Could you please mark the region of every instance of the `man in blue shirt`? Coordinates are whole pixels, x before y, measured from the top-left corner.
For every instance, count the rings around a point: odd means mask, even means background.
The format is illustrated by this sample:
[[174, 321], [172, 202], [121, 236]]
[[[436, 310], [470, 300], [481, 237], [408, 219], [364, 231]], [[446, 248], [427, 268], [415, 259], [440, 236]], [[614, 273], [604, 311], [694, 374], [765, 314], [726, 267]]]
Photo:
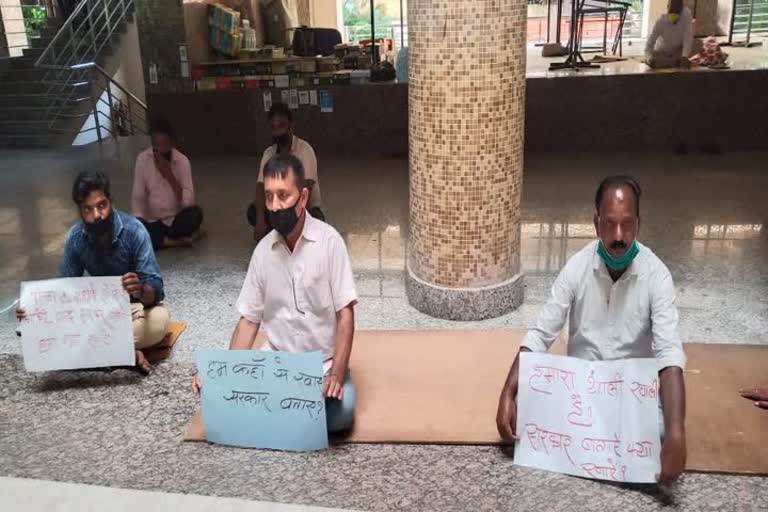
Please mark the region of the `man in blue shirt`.
[[[137, 368], [144, 373], [149, 372], [150, 366], [142, 351], [160, 344], [165, 338], [169, 320], [169, 312], [161, 303], [164, 297], [163, 282], [153, 250], [150, 236], [141, 222], [127, 214], [113, 208], [108, 177], [100, 172], [83, 171], [77, 177], [73, 186], [72, 197], [79, 210], [81, 221], [72, 226], [67, 236], [59, 269], [60, 277], [80, 277], [87, 273], [92, 276], [121, 276], [124, 289], [130, 295]], [[19, 308], [16, 316], [22, 320], [26, 313]]]

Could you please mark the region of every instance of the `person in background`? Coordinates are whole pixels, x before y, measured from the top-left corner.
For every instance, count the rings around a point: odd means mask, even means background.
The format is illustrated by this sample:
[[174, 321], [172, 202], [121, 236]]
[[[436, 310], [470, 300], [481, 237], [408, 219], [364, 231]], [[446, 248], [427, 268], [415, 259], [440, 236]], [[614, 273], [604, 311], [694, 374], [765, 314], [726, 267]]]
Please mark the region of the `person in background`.
[[[686, 459], [684, 366], [686, 359], [677, 330], [678, 320], [673, 280], [669, 270], [651, 250], [637, 241], [640, 225], [639, 205], [641, 194], [640, 186], [633, 178], [615, 175], [602, 181], [596, 192], [594, 222], [598, 238], [569, 259], [555, 281], [549, 298], [523, 340], [520, 351], [544, 352], [549, 349], [568, 319], [569, 323], [568, 355], [587, 360], [604, 360], [655, 357], [659, 366], [662, 437], [660, 484], [669, 485], [679, 477], [685, 466]], [[518, 352], [500, 395], [497, 416], [497, 427], [502, 438], [510, 442], [516, 439], [517, 395], [520, 357]]]
[[268, 119], [270, 123], [273, 144], [264, 151], [259, 168], [254, 202], [249, 206], [247, 214], [248, 221], [254, 228], [254, 238], [257, 243], [272, 229], [266, 214], [263, 171], [267, 162], [275, 155], [293, 154], [301, 161], [305, 175], [305, 182], [308, 190], [307, 209], [314, 218], [325, 222], [325, 217], [321, 209], [321, 197], [317, 169], [317, 161], [315, 153], [311, 145], [307, 142], [294, 135], [294, 125], [292, 112], [285, 104], [277, 103], [272, 106], [268, 114]]
[[[323, 394], [326, 398], [327, 426], [330, 433], [349, 429], [352, 423], [355, 404], [355, 390], [350, 376], [349, 365], [354, 333], [354, 308], [357, 298], [351, 264], [343, 239], [333, 227], [314, 218], [308, 209], [309, 192], [302, 163], [296, 156], [289, 153], [277, 155], [269, 159], [264, 168], [264, 186], [268, 220], [274, 228], [255, 248], [236, 307], [241, 316], [234, 330], [230, 344], [230, 350], [275, 350], [293, 352], [322, 351], [324, 366]], [[267, 342], [260, 347], [256, 345], [256, 336], [261, 328], [266, 332]], [[201, 383], [196, 376], [192, 387], [199, 392]]]
[[[164, 297], [164, 286], [149, 236], [143, 225], [134, 217], [113, 208], [108, 177], [102, 173], [84, 171], [78, 175], [73, 185], [72, 198], [79, 210], [81, 220], [69, 230], [64, 246], [64, 250], [59, 269], [60, 278], [81, 277], [86, 273], [92, 276], [121, 276], [123, 287], [130, 297], [130, 307], [132, 318], [137, 369], [146, 374], [150, 371], [150, 365], [142, 351], [151, 348], [160, 346], [165, 339], [170, 318], [169, 311], [161, 304]], [[26, 317], [26, 312], [20, 308], [16, 312], [17, 319], [22, 322]]]
[[156, 120], [151, 123], [150, 132], [152, 146], [138, 155], [135, 165], [132, 198], [132, 212], [145, 226], [151, 238], [155, 250], [167, 247], [190, 246], [200, 235], [200, 229], [203, 219], [203, 210], [195, 204], [195, 196], [190, 163], [187, 157], [173, 147], [172, 128], [166, 120]]
[[692, 51], [694, 42], [693, 31], [693, 20], [690, 10], [683, 6], [683, 0], [669, 0], [668, 12], [660, 16], [655, 23], [646, 43], [645, 53], [646, 63], [652, 68], [673, 68], [677, 67], [688, 68], [690, 64], [689, 58], [697, 52]]

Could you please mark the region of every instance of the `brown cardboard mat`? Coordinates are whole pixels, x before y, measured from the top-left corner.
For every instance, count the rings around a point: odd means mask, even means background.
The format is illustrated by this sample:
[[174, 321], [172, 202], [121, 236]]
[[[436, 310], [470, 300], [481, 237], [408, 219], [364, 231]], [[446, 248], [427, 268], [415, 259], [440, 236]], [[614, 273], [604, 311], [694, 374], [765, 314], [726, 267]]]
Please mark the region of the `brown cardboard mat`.
[[[365, 443], [495, 444], [500, 440], [495, 423], [498, 396], [524, 332], [520, 330], [498, 331], [362, 331], [356, 332], [351, 367], [357, 393], [354, 430], [342, 441]], [[703, 344], [685, 344], [689, 362], [686, 377], [688, 403], [687, 426], [688, 470], [731, 473], [768, 474], [768, 444], [762, 441], [768, 429], [768, 411], [758, 409], [737, 393], [740, 388], [764, 383], [768, 378], [768, 347], [757, 346]], [[205, 440], [201, 414], [196, 413], [185, 432], [185, 441]], [[561, 338], [554, 344], [553, 353], [565, 353], [565, 341]]]
[[144, 350], [145, 356], [150, 363], [154, 365], [168, 358], [169, 357], [176, 342], [182, 333], [186, 328], [187, 324], [183, 322], [172, 321], [169, 322], [167, 334], [161, 343], [152, 348]]

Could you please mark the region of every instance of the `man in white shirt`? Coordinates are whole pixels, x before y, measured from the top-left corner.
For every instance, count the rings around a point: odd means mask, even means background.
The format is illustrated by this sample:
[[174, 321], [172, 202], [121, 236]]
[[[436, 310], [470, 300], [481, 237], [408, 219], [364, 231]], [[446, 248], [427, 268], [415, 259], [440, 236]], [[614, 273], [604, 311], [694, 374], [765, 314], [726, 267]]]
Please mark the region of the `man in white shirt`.
[[[301, 161], [294, 155], [287, 153], [273, 156], [264, 167], [265, 202], [268, 220], [274, 229], [264, 237], [254, 250], [245, 281], [236, 305], [241, 317], [232, 335], [230, 349], [254, 349], [298, 352], [321, 351], [323, 355], [325, 378], [323, 387], [329, 432], [346, 430], [351, 426], [355, 402], [355, 393], [348, 368], [354, 333], [354, 308], [357, 298], [350, 261], [343, 239], [335, 229], [313, 217], [307, 209], [309, 194]], [[268, 341], [261, 347], [255, 347], [256, 337], [261, 327], [265, 329]], [[195, 379], [194, 387], [199, 390], [199, 380]]]
[[271, 229], [265, 210], [263, 169], [266, 164], [275, 154], [292, 154], [298, 158], [303, 165], [308, 193], [307, 207], [311, 215], [316, 219], [325, 221], [325, 217], [321, 209], [321, 196], [317, 170], [317, 160], [314, 150], [308, 142], [294, 135], [294, 127], [292, 111], [283, 103], [275, 103], [268, 114], [273, 140], [273, 144], [264, 151], [259, 168], [256, 191], [254, 202], [250, 205], [247, 213], [248, 221], [254, 228], [254, 238], [258, 243]]
[[646, 63], [653, 68], [667, 68], [682, 67], [686, 68], [690, 66], [689, 59], [692, 55], [693, 39], [693, 20], [690, 10], [683, 6], [683, 0], [670, 0], [667, 13], [660, 16], [655, 23], [651, 33], [647, 39], [645, 51]]
[[[648, 248], [636, 241], [640, 226], [639, 207], [641, 188], [633, 178], [616, 176], [604, 179], [596, 193], [594, 222], [599, 240], [590, 244], [569, 259], [554, 283], [550, 297], [522, 342], [520, 351], [544, 352], [548, 349], [569, 319], [568, 355], [589, 360], [602, 360], [655, 357], [659, 364], [660, 392], [664, 428], [659, 483], [669, 484], [676, 480], [684, 469], [686, 457], [684, 421], [685, 411], [685, 397], [683, 370], [686, 359], [677, 330], [678, 319], [673, 281], [668, 269]], [[497, 427], [502, 437], [511, 443], [515, 438], [519, 353], [511, 368], [500, 397], [497, 418]]]

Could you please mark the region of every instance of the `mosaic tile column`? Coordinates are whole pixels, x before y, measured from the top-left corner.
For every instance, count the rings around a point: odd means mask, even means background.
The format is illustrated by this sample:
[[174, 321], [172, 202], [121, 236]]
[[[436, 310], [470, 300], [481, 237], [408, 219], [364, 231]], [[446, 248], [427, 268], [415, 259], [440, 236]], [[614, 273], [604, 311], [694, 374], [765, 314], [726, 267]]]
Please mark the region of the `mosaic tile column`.
[[520, 267], [520, 201], [522, 184], [524, 135], [526, 4], [525, 0], [409, 0], [409, 148], [410, 170], [410, 232], [406, 284], [407, 297], [415, 308], [434, 317], [458, 320], [475, 320], [499, 316], [518, 307], [523, 300], [523, 285]]

